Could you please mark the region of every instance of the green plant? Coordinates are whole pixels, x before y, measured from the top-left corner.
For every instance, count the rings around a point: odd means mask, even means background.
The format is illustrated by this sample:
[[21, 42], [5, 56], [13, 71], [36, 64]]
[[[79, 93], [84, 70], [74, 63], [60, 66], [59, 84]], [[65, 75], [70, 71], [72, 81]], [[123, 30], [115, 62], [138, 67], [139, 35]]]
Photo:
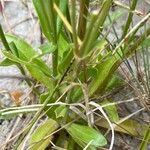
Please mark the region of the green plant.
[[[1, 62], [1, 66], [16, 65], [24, 76], [28, 71], [32, 77], [48, 89], [46, 93], [40, 93], [37, 88], [33, 91], [38, 95], [39, 101], [42, 105], [37, 105], [29, 107], [7, 109], [1, 111], [1, 117], [5, 118], [9, 113], [13, 115], [23, 112], [37, 111], [35, 115], [28, 126], [24, 130], [15, 148], [16, 149], [24, 142], [24, 138], [29, 132], [36, 121], [46, 114], [50, 119], [43, 123], [33, 134], [31, 138], [30, 147], [31, 150], [40, 149], [44, 149], [51, 144], [55, 148], [60, 147], [67, 149], [76, 149], [77, 144], [81, 150], [81, 148], [93, 150], [99, 147], [103, 147], [107, 145], [106, 137], [101, 133], [100, 129], [96, 128], [97, 123], [93, 122], [94, 113], [92, 113], [94, 109], [100, 110], [99, 115], [104, 117], [104, 123], [99, 125], [103, 127], [107, 124], [111, 128], [112, 134], [110, 149], [113, 149], [114, 139], [114, 131], [115, 129], [112, 122], [118, 122], [122, 119], [119, 118], [115, 103], [109, 106], [110, 102], [106, 99], [103, 103], [97, 102], [98, 97], [103, 96], [113, 88], [117, 87], [121, 81], [116, 72], [117, 69], [123, 61], [126, 61], [128, 57], [131, 57], [134, 53], [150, 34], [150, 28], [146, 29], [143, 34], [136, 38], [136, 33], [150, 17], [149, 13], [134, 27], [129, 32], [128, 29], [132, 23], [133, 12], [130, 11], [127, 21], [124, 28], [122, 37], [118, 40], [116, 45], [110, 42], [103, 33], [103, 29], [112, 23], [113, 26], [113, 18], [109, 14], [110, 8], [113, 2], [112, 0], [104, 0], [97, 15], [93, 15], [89, 10], [90, 6], [90, 0], [84, 0], [79, 2], [75, 0], [67, 1], [69, 0], [33, 0], [33, 4], [37, 13], [43, 33], [47, 40], [40, 48], [42, 54], [38, 54], [30, 45], [20, 38], [12, 35], [4, 34], [4, 33], [0, 25], [0, 37], [4, 47], [3, 53], [6, 58]], [[48, 66], [41, 58], [46, 54], [52, 55], [52, 67], [49, 63]], [[131, 6], [131, 10], [135, 10], [137, 1], [133, 0]], [[27, 82], [30, 87], [33, 83], [31, 81], [27, 80]], [[76, 10], [79, 5], [80, 13]], [[131, 132], [135, 135], [137, 133]]]

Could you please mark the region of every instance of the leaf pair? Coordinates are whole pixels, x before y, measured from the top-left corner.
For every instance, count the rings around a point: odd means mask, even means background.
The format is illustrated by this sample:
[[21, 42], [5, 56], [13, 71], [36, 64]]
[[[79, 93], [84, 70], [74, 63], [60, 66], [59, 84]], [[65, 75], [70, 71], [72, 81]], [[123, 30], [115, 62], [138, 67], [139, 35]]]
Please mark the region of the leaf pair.
[[[73, 123], [72, 124], [66, 127], [65, 128], [70, 135], [76, 143], [78, 143], [82, 148], [86, 148], [84, 147], [88, 146], [87, 149], [90, 150], [96, 150], [96, 148], [104, 146], [108, 143], [107, 142], [104, 136], [99, 132], [94, 129], [87, 126], [77, 124]], [[39, 127], [37, 129], [32, 135], [30, 142], [30, 150], [43, 150], [50, 144], [50, 140], [52, 140], [52, 135], [51, 137], [52, 132], [54, 132], [59, 126], [57, 122], [54, 120], [50, 119], [45, 122]]]
[[9, 43], [13, 42], [15, 44], [16, 48], [15, 50], [14, 48], [14, 53], [12, 53], [8, 51], [3, 51], [4, 56], [5, 54], [6, 59], [4, 59], [1, 63], [1, 65], [10, 65], [19, 64], [23, 66], [29, 71], [33, 78], [34, 78], [38, 81], [39, 81], [45, 85], [46, 87], [51, 88], [52, 88], [53, 85], [51, 77], [52, 77], [52, 74], [50, 69], [46, 64], [41, 58], [35, 58], [37, 57], [37, 53], [35, 51], [30, 45], [20, 38], [10, 35], [6, 35], [6, 38], [8, 42]]

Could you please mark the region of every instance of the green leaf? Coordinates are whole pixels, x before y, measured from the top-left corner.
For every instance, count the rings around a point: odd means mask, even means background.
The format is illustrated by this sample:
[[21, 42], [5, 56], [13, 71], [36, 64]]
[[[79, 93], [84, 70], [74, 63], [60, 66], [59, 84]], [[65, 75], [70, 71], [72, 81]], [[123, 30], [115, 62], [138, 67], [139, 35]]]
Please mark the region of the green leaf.
[[[23, 59], [28, 61], [36, 55], [36, 52], [35, 51], [27, 42], [20, 38], [13, 35], [9, 35], [7, 34], [5, 35], [8, 42], [9, 43], [13, 42], [15, 45], [18, 51], [17, 53], [18, 53], [20, 59]], [[23, 57], [22, 55], [23, 53]]]
[[[118, 108], [114, 105], [110, 105], [112, 106], [108, 106], [104, 107], [104, 109], [108, 115], [110, 119], [112, 122], [116, 122], [119, 121], [119, 117], [117, 109]], [[101, 103], [101, 105], [105, 105], [111, 103], [111, 101], [105, 100]]]
[[[58, 106], [52, 106], [51, 108], [49, 107], [45, 107], [45, 109], [43, 110], [45, 110], [48, 117], [54, 119], [56, 119], [55, 111]], [[52, 90], [49, 91], [49, 92], [41, 94], [40, 97], [40, 103], [42, 103], [43, 104], [48, 96], [52, 94], [51, 93]], [[49, 100], [49, 103], [53, 103], [57, 100], [53, 98]], [[49, 110], [49, 108], [50, 108], [50, 109]]]
[[19, 53], [17, 48], [14, 42], [11, 42], [9, 45], [12, 53], [16, 56], [19, 57]]
[[7, 58], [6, 58], [0, 62], [0, 66], [5, 66], [16, 65], [17, 63]]
[[32, 76], [34, 78], [38, 81], [42, 83], [50, 89], [52, 89], [53, 85], [53, 82], [51, 78], [51, 71], [49, 67], [48, 69], [48, 66], [41, 60], [36, 58], [32, 59], [32, 61], [31, 62], [27, 62], [20, 59], [11, 53], [6, 51], [3, 51], [3, 53], [8, 59], [12, 61], [20, 64], [25, 65], [25, 66], [29, 72]]
[[81, 87], [74, 87], [72, 91], [71, 92], [71, 98], [73, 103], [78, 101], [83, 95], [83, 91], [82, 91]]
[[56, 130], [59, 126], [57, 122], [54, 120], [50, 119], [48, 120], [38, 127], [34, 133], [32, 135], [30, 142], [30, 146], [33, 146], [29, 149], [32, 150], [42, 150], [46, 149], [46, 147], [50, 144], [50, 140], [52, 140], [53, 136], [49, 136], [48, 138], [44, 139], [45, 137], [49, 135]]
[[[72, 91], [71, 92], [71, 96], [72, 102], [77, 102], [80, 98], [81, 100], [82, 95], [83, 97], [83, 92], [81, 88], [82, 87], [74, 87]], [[95, 78], [97, 75], [97, 69], [95, 68], [90, 67], [88, 68], [87, 69], [86, 75], [87, 79], [89, 79], [90, 80]], [[81, 72], [80, 76], [79, 77], [80, 81], [84, 82], [85, 78], [84, 72]]]
[[109, 90], [120, 87], [121, 86], [125, 83], [123, 79], [120, 78], [122, 77], [120, 77], [116, 74], [114, 74], [111, 79], [106, 88], [108, 90]]
[[[86, 77], [89, 81], [92, 77], [93, 79], [97, 74], [97, 69], [96, 69], [92, 67], [88, 67], [86, 71]], [[84, 82], [85, 80], [85, 73], [83, 72], [81, 72], [79, 76], [80, 81]]]
[[14, 55], [10, 52], [6, 51], [2, 51], [6, 58], [7, 58], [12, 61], [20, 64], [27, 65], [29, 63], [27, 62], [23, 60], [22, 60], [16, 56]]
[[89, 146], [88, 150], [95, 149], [99, 147], [105, 146], [107, 143], [107, 141], [103, 135], [99, 132], [94, 129], [87, 126], [76, 124], [74, 123], [72, 124], [68, 127], [66, 127], [67, 132], [70, 134], [77, 144], [78, 144], [83, 148], [88, 144], [91, 142], [90, 146]]
[[146, 48], [150, 47], [150, 38], [148, 38], [144, 40], [141, 45], [143, 47], [141, 48]]
[[74, 150], [76, 147], [75, 142], [71, 137], [70, 135], [69, 137], [67, 150]]
[[43, 55], [51, 53], [55, 51], [56, 47], [57, 46], [55, 46], [51, 43], [46, 43], [42, 44], [39, 48], [40, 49], [42, 53], [39, 57], [43, 56]]
[[64, 57], [60, 63], [58, 67], [58, 71], [62, 74], [64, 73], [69, 66], [73, 57], [73, 50], [72, 49], [67, 51], [66, 51], [64, 55]]
[[[103, 49], [104, 51], [104, 49], [108, 43], [106, 40], [100, 39], [99, 41], [99, 39], [95, 41], [91, 44], [91, 50], [93, 48], [94, 49], [98, 49], [97, 53], [99, 53], [100, 53], [99, 55], [97, 56], [101, 57], [102, 55], [101, 54], [100, 52], [102, 52]], [[94, 54], [97, 55], [96, 53]]]
[[42, 83], [50, 89], [53, 89], [53, 82], [51, 78], [44, 74], [44, 72], [42, 71], [40, 66], [35, 65], [31, 64], [27, 64], [26, 67], [28, 71], [29, 71], [33, 78], [34, 78], [38, 81]]
[[59, 57], [62, 58], [63, 57], [65, 52], [70, 48], [71, 50], [72, 46], [71, 44], [68, 44], [68, 40], [66, 36], [62, 31], [60, 35], [59, 34], [58, 45]]
[[102, 94], [102, 92], [104, 92], [106, 88], [108, 83], [112, 77], [114, 73], [114, 72], [117, 68], [120, 63], [120, 60], [118, 58], [117, 59], [115, 55], [111, 56], [108, 56], [108, 58], [96, 66], [96, 67], [98, 71], [97, 70], [97, 75], [92, 81], [90, 84], [90, 91], [89, 89], [90, 94], [88, 95], [92, 96], [95, 92], [99, 92], [97, 93]]
[[145, 150], [149, 147], [147, 147], [149, 142], [150, 142], [150, 124], [146, 131], [144, 135], [144, 137], [140, 145], [139, 150]]
[[42, 30], [44, 34], [49, 41], [49, 42], [53, 41], [55, 35], [56, 29], [55, 23], [56, 23], [54, 16], [53, 9], [53, 1], [51, 0], [32, 0], [36, 11], [41, 25]]
[[56, 118], [65, 117], [66, 114], [68, 109], [66, 108], [68, 107], [61, 105], [63, 106], [58, 106], [55, 111], [56, 117]]
[[[61, 12], [62, 12], [65, 17], [66, 15], [68, 3], [68, 0], [62, 0], [64, 1], [60, 0], [59, 3], [59, 8]], [[63, 23], [60, 17], [58, 15], [57, 20], [57, 34], [59, 35], [60, 32], [62, 28]]]
[[40, 95], [40, 102], [43, 104], [46, 99], [50, 94], [51, 96], [51, 91], [49, 92], [47, 92]]
[[68, 147], [69, 142], [68, 144], [68, 139], [66, 134], [64, 133], [66, 132], [61, 132], [61, 134], [59, 134], [59, 137], [58, 135], [55, 143], [58, 147], [64, 148], [64, 150], [68, 150], [67, 145]]
[[31, 62], [41, 70], [46, 76], [51, 77], [52, 77], [52, 72], [50, 68], [48, 67], [44, 61], [38, 58], [33, 58]]

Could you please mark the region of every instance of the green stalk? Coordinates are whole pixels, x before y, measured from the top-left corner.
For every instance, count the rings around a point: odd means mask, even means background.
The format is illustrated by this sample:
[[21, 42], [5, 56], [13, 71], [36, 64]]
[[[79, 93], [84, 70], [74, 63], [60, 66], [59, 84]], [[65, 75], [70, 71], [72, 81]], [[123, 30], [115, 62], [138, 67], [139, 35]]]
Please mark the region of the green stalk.
[[149, 125], [146, 131], [143, 139], [141, 144], [140, 145], [140, 146], [139, 150], [145, 150], [149, 147], [147, 147], [150, 140], [150, 125]]
[[[53, 2], [54, 4], [53, 0], [50, 0], [50, 6], [51, 14], [50, 12], [51, 23], [51, 27], [54, 39], [53, 40], [54, 45], [57, 45], [57, 32], [56, 25], [55, 12], [53, 6]], [[58, 63], [58, 48], [55, 48], [57, 49], [53, 52], [52, 56], [52, 60], [53, 72], [53, 76], [56, 77], [58, 73], [57, 69]]]
[[96, 20], [96, 18], [94, 15], [93, 18], [92, 18], [87, 30], [86, 31], [85, 36], [83, 40], [83, 42], [80, 48], [80, 54], [83, 55], [86, 48], [87, 50], [91, 44], [87, 45], [89, 43], [89, 39], [91, 35], [91, 31], [93, 27]]
[[102, 32], [102, 28], [100, 27], [102, 27], [109, 12], [110, 6], [111, 8], [112, 2], [114, 0], [105, 0], [102, 5], [102, 7], [97, 16], [95, 16], [97, 17], [93, 19], [89, 26], [87, 30], [87, 33], [85, 34], [85, 38], [84, 38], [82, 46], [81, 44], [80, 52], [82, 57], [86, 56], [89, 52], [91, 50], [91, 46], [99, 35], [98, 34], [99, 32], [98, 31]]
[[80, 12], [79, 17], [78, 30], [78, 34], [81, 40], [83, 40], [85, 34], [87, 21], [86, 22], [87, 18], [89, 5], [89, 0], [80, 0]]
[[52, 60], [53, 72], [53, 77], [56, 77], [58, 73], [57, 69], [58, 63], [58, 49], [57, 49], [53, 52], [52, 56]]
[[4, 34], [1, 24], [0, 25], [0, 38], [4, 46], [7, 51], [11, 51], [11, 50], [7, 41]]
[[[150, 71], [149, 60], [148, 47], [144, 48], [142, 46], [142, 53], [144, 66], [144, 70], [146, 78], [146, 80], [147, 92], [149, 99], [150, 97], [150, 80], [149, 82], [150, 75]], [[144, 27], [145, 31], [146, 29], [146, 24]]]
[[74, 51], [77, 56], [79, 55], [78, 48], [77, 34], [76, 29], [76, 0], [71, 0], [71, 16], [70, 14], [71, 18], [71, 22], [73, 33], [73, 38], [74, 44], [75, 46]]
[[132, 3], [130, 7], [130, 12], [127, 19], [126, 24], [124, 28], [123, 35], [122, 34], [122, 39], [125, 37], [129, 29], [130, 25], [131, 24], [133, 19], [131, 18], [133, 18], [133, 14], [132, 11], [134, 11], [136, 7], [137, 3], [138, 0], [132, 0]]

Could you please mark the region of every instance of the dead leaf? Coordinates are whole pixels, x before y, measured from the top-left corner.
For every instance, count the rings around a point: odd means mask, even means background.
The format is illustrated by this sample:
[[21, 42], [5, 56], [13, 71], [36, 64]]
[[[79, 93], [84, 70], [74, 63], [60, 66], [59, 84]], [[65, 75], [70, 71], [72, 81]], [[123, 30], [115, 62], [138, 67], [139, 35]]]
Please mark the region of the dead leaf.
[[23, 91], [18, 90], [14, 91], [10, 93], [12, 98], [12, 99], [17, 106], [19, 106], [21, 103], [20, 97], [25, 93], [21, 92]]

